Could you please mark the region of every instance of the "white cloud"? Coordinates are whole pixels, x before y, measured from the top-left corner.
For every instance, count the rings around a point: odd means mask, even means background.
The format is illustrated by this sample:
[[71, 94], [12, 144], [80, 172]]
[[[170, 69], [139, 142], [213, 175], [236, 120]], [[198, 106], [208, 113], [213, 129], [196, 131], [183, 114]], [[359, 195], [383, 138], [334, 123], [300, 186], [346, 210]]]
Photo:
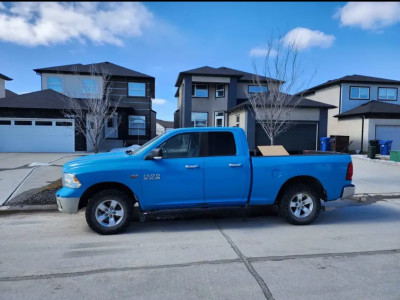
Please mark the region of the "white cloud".
[[166, 103], [168, 101], [164, 99], [152, 99], [152, 103], [156, 105], [162, 105]]
[[269, 52], [269, 56], [272, 57], [277, 55], [277, 51], [275, 49], [271, 49], [270, 52], [267, 47], [256, 47], [252, 49], [251, 48], [249, 55], [253, 57], [266, 57], [268, 54]]
[[5, 5], [1, 2], [0, 3], [0, 10], [2, 10], [6, 9]]
[[0, 40], [28, 46], [47, 45], [65, 43], [75, 39], [81, 42], [91, 41], [97, 44], [108, 44], [122, 45], [122, 37], [141, 36], [144, 28], [148, 27], [153, 22], [153, 15], [141, 3], [123, 2], [110, 2], [106, 3], [92, 2], [22, 2], [20, 3], [11, 3], [9, 8], [0, 9]]
[[316, 30], [312, 30], [308, 28], [298, 27], [288, 32], [283, 39], [284, 44], [289, 45], [293, 45], [299, 50], [303, 50], [307, 48], [314, 47], [326, 48], [330, 47], [333, 43], [336, 38], [332, 35], [328, 35], [320, 31]]
[[400, 2], [349, 2], [344, 7], [340, 8], [334, 16], [335, 18], [339, 18], [342, 26], [357, 26], [363, 29], [380, 29], [400, 22]]

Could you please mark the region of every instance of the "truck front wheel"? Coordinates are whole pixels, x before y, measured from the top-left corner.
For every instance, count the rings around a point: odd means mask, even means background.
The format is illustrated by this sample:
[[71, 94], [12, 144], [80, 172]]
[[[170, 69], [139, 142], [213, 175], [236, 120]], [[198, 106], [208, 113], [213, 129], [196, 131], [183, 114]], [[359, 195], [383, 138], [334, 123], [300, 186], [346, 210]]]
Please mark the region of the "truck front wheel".
[[296, 184], [291, 186], [284, 191], [280, 199], [279, 204], [279, 208], [280, 216], [288, 222], [292, 224], [299, 225], [306, 225], [312, 223], [317, 217], [321, 209], [321, 202], [320, 197], [315, 189], [307, 185], [301, 184]]
[[87, 223], [92, 230], [100, 234], [115, 234], [124, 231], [131, 221], [133, 206], [131, 199], [123, 192], [117, 189], [109, 189], [98, 192], [91, 197], [88, 201], [85, 213]]

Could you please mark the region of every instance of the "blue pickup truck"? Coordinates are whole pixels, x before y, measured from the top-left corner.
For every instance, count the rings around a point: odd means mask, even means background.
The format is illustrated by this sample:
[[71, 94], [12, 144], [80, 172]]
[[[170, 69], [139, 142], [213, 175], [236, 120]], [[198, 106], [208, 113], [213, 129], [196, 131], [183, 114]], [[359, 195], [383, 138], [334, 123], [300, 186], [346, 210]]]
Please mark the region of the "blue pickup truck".
[[77, 213], [80, 208], [86, 207], [85, 216], [90, 228], [99, 234], [111, 234], [123, 231], [131, 221], [134, 208], [139, 206], [142, 211], [153, 211], [171, 209], [267, 205], [276, 204], [283, 219], [293, 224], [300, 225], [309, 224], [317, 218], [321, 208], [321, 202], [353, 196], [355, 189], [351, 182], [353, 170], [351, 158], [348, 154], [330, 154], [312, 153], [300, 155], [259, 157], [250, 155], [245, 133], [241, 128], [231, 127], [213, 128], [188, 128], [172, 130], [156, 137], [134, 151], [108, 153], [85, 156], [66, 163], [63, 168], [63, 187], [55, 194], [59, 210], [65, 213]]

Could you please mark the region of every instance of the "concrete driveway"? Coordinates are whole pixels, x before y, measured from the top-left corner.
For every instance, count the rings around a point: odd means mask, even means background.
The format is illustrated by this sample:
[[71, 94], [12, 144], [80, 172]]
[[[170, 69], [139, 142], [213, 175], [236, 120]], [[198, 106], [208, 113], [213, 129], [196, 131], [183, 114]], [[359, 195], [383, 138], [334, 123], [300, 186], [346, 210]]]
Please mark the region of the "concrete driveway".
[[353, 181], [356, 187], [356, 194], [389, 194], [393, 193], [400, 194], [400, 164], [387, 164], [381, 161], [361, 159], [353, 156], [352, 158], [354, 170]]
[[16, 201], [20, 198], [26, 198], [28, 197], [50, 183], [61, 178], [61, 169], [63, 164], [86, 153], [77, 153], [73, 154], [69, 153], [0, 153], [0, 206], [11, 201]]

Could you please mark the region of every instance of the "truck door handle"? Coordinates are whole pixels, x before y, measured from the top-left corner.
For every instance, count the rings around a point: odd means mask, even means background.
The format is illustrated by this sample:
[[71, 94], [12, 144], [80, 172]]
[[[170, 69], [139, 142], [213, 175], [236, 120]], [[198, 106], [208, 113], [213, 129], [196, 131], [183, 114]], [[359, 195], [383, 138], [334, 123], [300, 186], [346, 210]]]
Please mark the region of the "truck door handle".
[[188, 169], [192, 169], [199, 168], [199, 165], [186, 165], [185, 167]]
[[230, 167], [242, 167], [242, 164], [241, 163], [235, 164], [230, 163], [229, 166]]

